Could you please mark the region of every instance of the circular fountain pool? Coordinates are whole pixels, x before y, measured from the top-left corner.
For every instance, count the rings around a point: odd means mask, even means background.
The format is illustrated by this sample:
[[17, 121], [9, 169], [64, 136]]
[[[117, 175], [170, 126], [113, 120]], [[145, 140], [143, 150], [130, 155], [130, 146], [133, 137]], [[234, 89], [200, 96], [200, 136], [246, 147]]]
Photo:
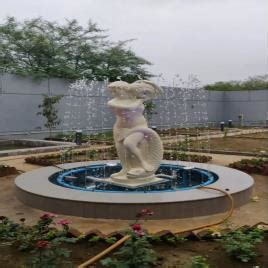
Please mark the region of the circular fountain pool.
[[188, 166], [184, 166], [176, 164], [161, 164], [156, 173], [156, 177], [163, 178], [161, 182], [154, 183], [147, 185], [142, 185], [138, 187], [130, 187], [111, 184], [108, 180], [111, 176], [113, 174], [120, 171], [122, 167], [119, 163], [109, 163], [105, 164], [96, 164], [72, 169], [64, 170], [52, 175], [49, 179], [53, 184], [77, 190], [99, 192], [113, 192], [117, 193], [124, 192], [145, 192], [149, 193], [158, 192], [169, 191], [188, 190], [208, 185], [216, 181], [219, 178], [216, 174], [207, 170], [199, 168], [195, 168]]
[[[249, 201], [254, 181], [249, 175], [237, 170], [217, 165], [172, 161], [163, 161], [156, 175], [166, 179], [160, 185], [151, 185], [136, 189], [123, 189], [117, 186], [110, 186], [104, 183], [110, 173], [121, 169], [117, 161], [97, 161], [95, 162], [84, 162], [63, 164], [58, 167], [45, 167], [22, 174], [16, 178], [16, 197], [27, 205], [43, 210], [61, 214], [80, 216], [89, 218], [130, 219], [134, 218], [137, 212], [145, 208], [149, 208], [155, 212], [152, 218], [157, 219], [185, 218], [218, 213], [228, 210], [229, 204], [226, 195], [214, 190], [201, 188], [206, 185], [227, 191], [232, 195], [236, 207], [242, 205]], [[92, 181], [89, 177], [93, 176], [99, 177]], [[99, 184], [98, 179], [102, 180]]]

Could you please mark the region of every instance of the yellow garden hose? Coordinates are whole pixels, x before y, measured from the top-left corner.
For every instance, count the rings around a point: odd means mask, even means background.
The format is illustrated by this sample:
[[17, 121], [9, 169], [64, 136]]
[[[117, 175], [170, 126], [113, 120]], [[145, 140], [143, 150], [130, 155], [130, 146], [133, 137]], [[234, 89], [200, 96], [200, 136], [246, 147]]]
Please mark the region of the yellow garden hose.
[[109, 247], [92, 258], [78, 266], [78, 268], [82, 268], [87, 267], [92, 264], [94, 263], [109, 253], [114, 249], [118, 247], [123, 243], [131, 237], [128, 235], [127, 235], [122, 238]]
[[[226, 216], [222, 219], [213, 223], [209, 224], [202, 225], [194, 228], [185, 229], [176, 233], [177, 234], [183, 233], [186, 232], [193, 231], [209, 227], [220, 224], [227, 220], [232, 214], [234, 209], [234, 201], [232, 195], [227, 192], [223, 190], [213, 187], [203, 186], [197, 189], [207, 189], [219, 191], [227, 196], [230, 202], [230, 207]], [[78, 268], [84, 268], [89, 266], [96, 262], [115, 249], [121, 245], [127, 240], [131, 237], [127, 235], [122, 238], [106, 249], [98, 254], [87, 261], [79, 265]]]
[[209, 189], [218, 191], [226, 195], [228, 198], [230, 202], [230, 207], [225, 217], [222, 219], [213, 223], [199, 226], [195, 228], [191, 228], [183, 230], [177, 233], [177, 234], [185, 232], [193, 231], [209, 227], [220, 224], [227, 220], [232, 214], [234, 209], [234, 202], [233, 197], [229, 193], [225, 191], [214, 187], [203, 186], [198, 189]]

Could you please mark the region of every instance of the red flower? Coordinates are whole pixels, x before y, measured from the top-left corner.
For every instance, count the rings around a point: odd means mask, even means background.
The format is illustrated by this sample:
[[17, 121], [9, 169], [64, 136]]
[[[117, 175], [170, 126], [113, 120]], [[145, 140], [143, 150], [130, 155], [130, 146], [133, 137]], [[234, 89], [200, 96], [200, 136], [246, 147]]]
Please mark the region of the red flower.
[[50, 243], [48, 242], [50, 241], [45, 240], [41, 240], [39, 241], [34, 245], [38, 248], [47, 249], [51, 247]]
[[65, 226], [71, 224], [71, 221], [70, 221], [66, 219], [62, 219], [58, 221], [57, 224]]
[[134, 233], [139, 236], [144, 236], [145, 234], [145, 233], [142, 229], [141, 225], [137, 223], [136, 223], [132, 225], [131, 226], [131, 227]]
[[132, 230], [135, 231], [140, 231], [141, 229], [141, 225], [139, 224], [135, 224], [131, 225]]
[[42, 220], [51, 220], [56, 217], [56, 215], [51, 213], [47, 213], [43, 214], [40, 218]]

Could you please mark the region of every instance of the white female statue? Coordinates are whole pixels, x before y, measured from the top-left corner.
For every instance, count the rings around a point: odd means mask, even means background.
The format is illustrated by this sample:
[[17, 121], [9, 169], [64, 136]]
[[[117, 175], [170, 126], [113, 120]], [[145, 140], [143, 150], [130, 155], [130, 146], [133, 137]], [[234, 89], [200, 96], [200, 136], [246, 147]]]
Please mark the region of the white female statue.
[[114, 82], [108, 85], [108, 89], [112, 94], [113, 98], [108, 103], [108, 105], [116, 116], [116, 122], [113, 129], [115, 143], [118, 155], [122, 165], [122, 170], [119, 172], [112, 175], [111, 180], [126, 183], [137, 182], [147, 182], [157, 178], [153, 175], [159, 166], [163, 156], [163, 149], [161, 140], [157, 133], [148, 127], [146, 120], [143, 114], [144, 110], [144, 101], [158, 96], [161, 92], [161, 88], [149, 81], [145, 80], [140, 80], [131, 84], [121, 81]]

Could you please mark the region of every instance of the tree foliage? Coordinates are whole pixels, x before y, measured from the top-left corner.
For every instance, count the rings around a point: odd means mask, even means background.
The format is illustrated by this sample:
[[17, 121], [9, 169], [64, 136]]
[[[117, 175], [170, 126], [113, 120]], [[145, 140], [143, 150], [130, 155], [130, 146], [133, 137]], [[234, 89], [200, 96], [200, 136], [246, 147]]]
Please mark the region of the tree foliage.
[[0, 71], [12, 73], [25, 76], [32, 76], [36, 78], [48, 78], [53, 77], [73, 79], [78, 79], [82, 77], [89, 79], [103, 80], [108, 79], [112, 81], [120, 79], [131, 82], [135, 80], [147, 78], [151, 76], [146, 70], [144, 66], [149, 65], [148, 61], [136, 55], [127, 45], [130, 40], [116, 43], [109, 41], [107, 35], [104, 35], [104, 30], [100, 28], [96, 24], [89, 21], [87, 26], [83, 27], [75, 20], [66, 20], [65, 24], [60, 24], [39, 18], [19, 22], [13, 17], [8, 17], [3, 24], [0, 25]]
[[260, 76], [262, 75], [258, 76], [251, 77], [244, 81], [237, 81], [221, 82], [217, 82], [213, 84], [207, 85], [204, 88], [207, 90], [220, 91], [232, 91], [251, 90], [261, 90], [268, 89], [268, 75], [266, 75]]
[[38, 108], [42, 110], [36, 114], [39, 115], [41, 115], [46, 118], [46, 120], [45, 127], [49, 129], [49, 135], [51, 138], [51, 133], [53, 128], [58, 125], [59, 125], [61, 121], [60, 120], [58, 117], [58, 111], [56, 107], [56, 104], [58, 104], [62, 97], [63, 96], [57, 95], [59, 96], [50, 96], [44, 95], [43, 101], [42, 104], [38, 105]]

